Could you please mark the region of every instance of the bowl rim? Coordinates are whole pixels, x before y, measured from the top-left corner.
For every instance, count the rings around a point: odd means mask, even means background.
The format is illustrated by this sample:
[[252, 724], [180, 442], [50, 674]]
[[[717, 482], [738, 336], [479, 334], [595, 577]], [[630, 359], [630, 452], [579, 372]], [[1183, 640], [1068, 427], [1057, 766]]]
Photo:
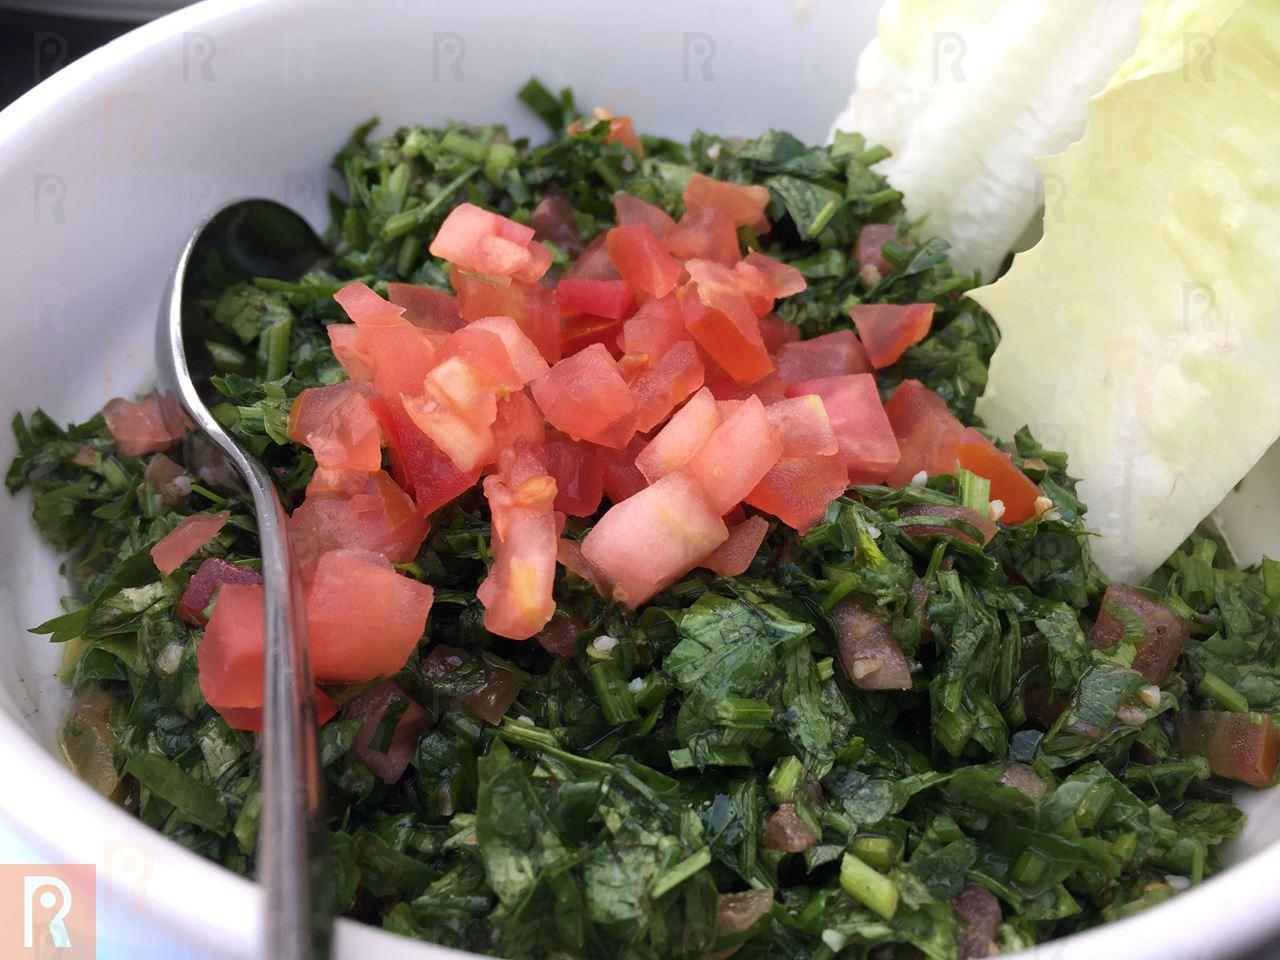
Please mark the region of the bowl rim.
[[[24, 724], [0, 711], [0, 769], [18, 770], [43, 786], [40, 790], [0, 790], [0, 816], [46, 855], [111, 867], [104, 845], [118, 842], [147, 854], [154, 870], [144, 894], [131, 905], [158, 927], [190, 936], [217, 956], [260, 956], [261, 895], [255, 883], [180, 846], [95, 792], [56, 757], [33, 740]], [[1279, 839], [1204, 882], [1140, 913], [1008, 955], [1009, 960], [1084, 960], [1125, 950], [1132, 959], [1225, 957], [1259, 946], [1280, 933], [1280, 911], [1275, 911], [1274, 882], [1280, 871]], [[0, 156], [20, 156], [24, 142], [40, 138], [41, 119], [74, 106], [80, 95], [180, 33], [225, 19], [276, 17], [290, 8], [307, 10], [307, 0], [201, 0], [137, 27], [60, 69], [0, 112]], [[338, 921], [335, 934], [338, 953], [357, 957], [376, 947], [390, 954], [411, 944], [419, 957], [468, 958], [480, 956], [411, 940], [344, 917]], [[99, 876], [100, 889], [120, 888], [128, 896], [129, 885], [109, 872]], [[1169, 954], [1170, 932], [1175, 930], [1179, 953]], [[247, 923], [225, 925], [225, 917], [249, 918]], [[0, 176], [12, 171], [12, 165], [0, 163]], [[43, 829], [36, 837], [24, 833], [34, 827]], [[10, 501], [24, 504], [25, 496]]]

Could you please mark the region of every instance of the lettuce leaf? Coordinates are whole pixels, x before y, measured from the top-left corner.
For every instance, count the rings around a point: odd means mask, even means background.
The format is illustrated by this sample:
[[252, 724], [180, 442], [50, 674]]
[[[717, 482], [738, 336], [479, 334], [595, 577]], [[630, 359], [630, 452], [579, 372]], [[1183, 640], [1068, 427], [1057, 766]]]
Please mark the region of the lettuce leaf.
[[1102, 89], [1116, 68], [1134, 49], [1142, 0], [889, 0], [881, 13], [878, 36], [865, 50], [858, 65], [856, 93], [834, 124], [837, 130], [854, 130], [893, 151], [878, 169], [905, 195], [906, 212], [914, 219], [926, 218], [926, 232], [949, 240], [954, 265], [962, 272], [979, 271], [990, 279], [1034, 219], [1046, 193], [1034, 159], [1064, 149], [1085, 127], [1087, 98]]
[[1066, 450], [1098, 538], [1093, 554], [1108, 576], [1140, 583], [1182, 542], [1280, 436], [1280, 272], [1280, 184], [1274, 152], [1280, 136], [1280, 25], [1270, 0], [1152, 0], [1144, 14], [1144, 33], [1135, 55], [1090, 106], [1088, 128], [1082, 140], [1041, 164], [1044, 175], [1061, 185], [1038, 246], [1016, 257], [1006, 276], [971, 295], [995, 317], [1003, 335], [978, 412], [997, 434], [1009, 435], [1025, 423], [1047, 444]]

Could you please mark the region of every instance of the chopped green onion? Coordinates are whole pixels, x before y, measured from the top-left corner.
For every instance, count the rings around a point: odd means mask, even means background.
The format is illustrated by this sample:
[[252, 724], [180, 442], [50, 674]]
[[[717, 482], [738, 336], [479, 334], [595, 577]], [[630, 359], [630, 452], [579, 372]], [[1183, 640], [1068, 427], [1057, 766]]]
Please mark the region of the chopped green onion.
[[593, 685], [606, 721], [613, 725], [621, 725], [638, 719], [640, 715], [627, 681], [622, 675], [617, 659], [612, 658], [594, 660], [586, 665], [586, 672]]
[[653, 898], [658, 899], [678, 886], [710, 864], [711, 860], [711, 854], [709, 849], [704, 847], [659, 876], [654, 883], [651, 892]]
[[1239, 713], [1249, 713], [1249, 704], [1247, 699], [1223, 679], [1212, 673], [1206, 673], [1200, 682], [1199, 688], [1202, 695], [1211, 697], [1226, 710]]
[[1025, 887], [1035, 886], [1043, 877], [1048, 867], [1048, 862], [1042, 854], [1033, 850], [1026, 850], [1016, 860], [1010, 872], [1010, 876], [1013, 881]]
[[795, 756], [787, 756], [776, 763], [768, 778], [767, 788], [770, 801], [777, 805], [791, 802], [805, 772], [804, 764]]
[[743, 698], [725, 698], [716, 704], [715, 712], [717, 721], [720, 725], [732, 729], [761, 729], [769, 725], [773, 718], [773, 707], [765, 701]]
[[889, 869], [897, 861], [898, 846], [894, 838], [881, 836], [863, 836], [855, 837], [851, 845], [852, 851], [860, 860], [879, 870]]
[[851, 853], [846, 853], [842, 860], [840, 872], [840, 883], [845, 892], [887, 920], [892, 920], [897, 910], [899, 899], [899, 892], [896, 884]]

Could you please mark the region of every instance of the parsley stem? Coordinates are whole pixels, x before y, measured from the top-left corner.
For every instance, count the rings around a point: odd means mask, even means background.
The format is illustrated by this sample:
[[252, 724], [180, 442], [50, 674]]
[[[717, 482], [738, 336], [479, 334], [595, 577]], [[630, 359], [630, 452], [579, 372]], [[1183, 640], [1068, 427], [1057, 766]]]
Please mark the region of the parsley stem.
[[382, 227], [382, 238], [388, 241], [397, 239], [428, 221], [443, 205], [451, 200], [458, 189], [481, 169], [478, 165], [472, 164], [442, 188], [434, 198], [423, 205], [397, 213], [387, 218]]
[[788, 756], [777, 762], [769, 776], [767, 786], [769, 799], [775, 804], [779, 805], [791, 802], [805, 772], [803, 763], [797, 758], [793, 756]]
[[711, 855], [709, 849], [704, 847], [659, 876], [652, 887], [651, 894], [654, 899], [660, 898], [709, 865], [711, 861]]
[[887, 920], [892, 920], [898, 907], [899, 893], [895, 883], [851, 853], [846, 853], [842, 860], [840, 872], [840, 883], [845, 892]]
[[717, 723], [727, 728], [752, 730], [766, 728], [773, 720], [773, 708], [768, 702], [745, 698], [725, 698], [716, 703], [715, 712]]
[[1246, 698], [1233, 687], [1214, 673], [1206, 673], [1200, 682], [1199, 687], [1200, 693], [1204, 696], [1211, 697], [1226, 710], [1238, 713], [1249, 713], [1249, 704]]
[[598, 697], [602, 711], [607, 722], [615, 726], [631, 722], [639, 719], [639, 713], [627, 681], [622, 675], [617, 660], [611, 657], [588, 663], [586, 671]]
[[860, 860], [877, 869], [888, 869], [895, 863], [897, 856], [897, 844], [893, 838], [884, 836], [862, 836], [854, 838], [851, 845], [852, 851]]

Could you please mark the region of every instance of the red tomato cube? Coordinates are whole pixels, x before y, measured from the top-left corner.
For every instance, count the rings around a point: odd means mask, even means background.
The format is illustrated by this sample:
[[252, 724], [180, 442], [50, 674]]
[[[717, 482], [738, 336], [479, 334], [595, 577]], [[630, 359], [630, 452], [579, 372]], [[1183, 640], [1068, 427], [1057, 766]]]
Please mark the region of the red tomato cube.
[[424, 382], [422, 397], [402, 397], [403, 405], [415, 425], [446, 453], [460, 471], [467, 472], [483, 466], [495, 456], [492, 427], [497, 415], [498, 384], [461, 357], [450, 356], [433, 368]]
[[654, 297], [645, 301], [634, 315], [623, 323], [620, 344], [623, 353], [651, 365], [664, 355], [676, 344], [691, 340], [679, 304], [675, 296], [668, 295], [660, 298]]
[[590, 516], [598, 510], [603, 494], [603, 475], [600, 463], [590, 445], [566, 440], [550, 440], [544, 445], [548, 471], [556, 483], [555, 509], [569, 516], [584, 517]]
[[618, 339], [622, 326], [622, 322], [614, 319], [586, 314], [565, 318], [562, 330], [563, 356], [570, 356], [581, 351], [594, 344], [601, 344], [613, 356], [619, 356]]
[[839, 452], [839, 446], [822, 398], [814, 393], [781, 400], [766, 407], [766, 416], [782, 440], [782, 457], [828, 456]]
[[393, 474], [404, 489], [411, 493], [421, 514], [426, 516], [450, 502], [479, 481], [479, 468], [468, 471], [459, 470], [448, 455], [417, 427], [402, 404], [377, 401], [374, 406], [388, 438], [388, 450]]
[[367, 325], [331, 324], [327, 329], [334, 355], [352, 380], [369, 385], [376, 394], [396, 401], [401, 394], [417, 394], [426, 375], [436, 361], [436, 349], [422, 331], [405, 321], [392, 324]]
[[635, 463], [637, 458], [646, 445], [645, 437], [636, 435], [623, 450], [613, 450], [599, 447], [595, 452], [601, 466], [602, 478], [605, 494], [613, 504], [619, 503], [633, 496], [647, 486], [646, 479]]
[[737, 577], [744, 573], [750, 566], [768, 532], [769, 524], [765, 518], [757, 515], [746, 519], [730, 529], [728, 538], [723, 544], [702, 560], [700, 565], [723, 576]]
[[433, 598], [433, 588], [397, 573], [386, 560], [357, 551], [335, 550], [322, 555], [313, 565], [306, 601], [311, 666], [317, 681], [359, 683], [400, 671], [422, 636]]
[[750, 227], [757, 234], [766, 233], [771, 228], [764, 212], [770, 200], [769, 188], [758, 185], [748, 185], [719, 181], [699, 173], [693, 173], [682, 195], [688, 210], [713, 209], [724, 215], [735, 227], [744, 226]]
[[634, 292], [625, 280], [608, 280], [566, 276], [561, 279], [555, 289], [556, 304], [562, 316], [573, 316], [584, 313], [619, 321], [629, 314], [634, 306]]
[[889, 224], [866, 224], [861, 228], [855, 244], [854, 258], [858, 265], [860, 274], [869, 285], [875, 285], [886, 275], [892, 271], [893, 267], [882, 255], [882, 249], [885, 243], [896, 236], [896, 228]]
[[493, 563], [476, 594], [486, 609], [484, 621], [486, 631], [512, 639], [523, 640], [534, 636], [551, 620], [556, 608], [552, 593], [557, 553], [558, 530], [553, 508], [558, 486], [548, 473], [544, 452], [534, 447], [522, 445], [501, 451], [499, 473], [484, 480], [484, 491], [491, 510]]
[[965, 429], [940, 397], [916, 380], [906, 380], [898, 387], [885, 406], [885, 411], [889, 419], [899, 446], [901, 457], [898, 464], [885, 480], [891, 486], [901, 486], [909, 482], [918, 473], [923, 472], [929, 476], [955, 473], [956, 464], [956, 443]]
[[734, 272], [744, 295], [757, 315], [762, 316], [771, 312], [777, 299], [801, 292], [808, 286], [801, 273], [794, 268], [757, 251], [752, 251], [741, 261], [734, 266]]
[[528, 248], [534, 237], [533, 229], [469, 203], [463, 203], [452, 209], [429, 246], [429, 253], [474, 273], [509, 277], [528, 265], [532, 258]]
[[[356, 733], [349, 752], [350, 756], [365, 766], [385, 783], [394, 784], [400, 779], [415, 754], [419, 738], [432, 724], [434, 718], [392, 681], [384, 681], [358, 695], [344, 710], [344, 719], [364, 718], [364, 723]], [[388, 709], [394, 704], [403, 704], [402, 713], [395, 719], [389, 740], [383, 748], [376, 747], [373, 742], [386, 716]]]
[[721, 516], [745, 498], [779, 460], [782, 452], [782, 442], [771, 424], [759, 399], [753, 396], [741, 402], [737, 410], [723, 420], [706, 441], [679, 471], [700, 485], [710, 505]]
[[383, 470], [367, 475], [363, 490], [347, 497], [309, 497], [295, 509], [289, 521], [289, 530], [299, 562], [304, 567], [324, 553], [337, 549], [353, 549], [379, 555], [394, 563], [410, 561], [416, 556], [428, 530], [428, 523], [408, 495]]
[[516, 444], [542, 445], [546, 438], [545, 420], [524, 389], [512, 393], [498, 401], [496, 418], [493, 426], [494, 450], [498, 452]]
[[800, 337], [800, 329], [772, 314], [764, 314], [759, 320], [761, 333], [766, 349], [772, 354], [776, 354], [782, 346], [798, 341]]
[[768, 375], [775, 368], [761, 338], [759, 322], [737, 286], [731, 270], [707, 260], [691, 260], [686, 264], [693, 281], [680, 289], [678, 296], [687, 327], [699, 345], [740, 384], [751, 384]]
[[675, 220], [661, 208], [621, 191], [614, 193], [613, 199], [616, 221], [621, 226], [640, 224], [648, 226], [658, 238], [664, 240], [676, 227]]
[[686, 464], [705, 443], [720, 424], [721, 420], [716, 400], [707, 389], [703, 388], [696, 393], [672, 416], [670, 420], [649, 442], [635, 459], [635, 465], [650, 484]]
[[1207, 710], [1178, 711], [1174, 721], [1176, 739], [1180, 748], [1187, 753], [1208, 758], [1210, 771], [1215, 775], [1240, 781], [1264, 790], [1273, 785], [1280, 756], [1280, 730], [1270, 716]]
[[463, 326], [460, 304], [457, 298], [447, 293], [430, 287], [403, 283], [389, 282], [387, 286], [389, 299], [392, 303], [405, 308], [404, 319], [422, 329], [440, 332], [451, 332]]
[[1035, 501], [1042, 495], [1036, 484], [1014, 465], [1010, 456], [973, 428], [966, 428], [956, 441], [955, 452], [958, 466], [987, 479], [990, 483], [990, 498], [1004, 502], [1005, 510], [1001, 518], [1004, 522], [1014, 524], [1020, 523], [1036, 515]]
[[364, 283], [349, 283], [333, 295], [333, 299], [341, 306], [353, 323], [360, 327], [397, 326], [408, 322], [404, 319], [405, 308], [384, 299]]
[[181, 440], [189, 422], [178, 401], [170, 395], [153, 394], [137, 404], [120, 398], [111, 399], [104, 407], [102, 413], [108, 429], [116, 443], [118, 453], [125, 458], [167, 450]]
[[496, 335], [500, 340], [507, 354], [511, 366], [517, 375], [522, 385], [547, 372], [549, 366], [535, 344], [512, 318], [507, 316], [494, 316], [475, 319], [469, 325], [470, 330], [481, 330]]
[[544, 195], [531, 213], [531, 224], [535, 231], [536, 238], [541, 241], [552, 243], [570, 257], [574, 257], [581, 253], [584, 246], [576, 214], [570, 202], [561, 194], [552, 192]]
[[677, 260], [704, 259], [716, 262], [728, 267], [738, 262], [740, 249], [736, 229], [732, 221], [716, 208], [688, 210], [672, 231], [664, 239], [668, 250]]
[[702, 386], [705, 378], [705, 370], [695, 346], [689, 342], [683, 342], [675, 345], [649, 369], [641, 372], [629, 385], [636, 404], [636, 427], [642, 432], [647, 432], [666, 419], [673, 409]]
[[563, 278], [573, 278], [607, 280], [621, 279], [610, 258], [607, 246], [607, 236], [603, 233], [595, 237], [563, 274]]
[[198, 514], [184, 517], [175, 528], [157, 542], [150, 551], [153, 561], [160, 572], [167, 575], [175, 571], [221, 531], [229, 519], [230, 513], [224, 510], [211, 514]]
[[526, 284], [515, 281], [504, 284], [453, 269], [450, 274], [451, 282], [457, 291], [463, 320], [469, 323], [485, 317], [504, 316], [512, 318], [529, 339], [533, 342], [548, 363], [553, 363], [561, 356], [560, 335], [560, 320], [552, 289], [536, 284]]
[[872, 368], [865, 351], [852, 330], [841, 330], [809, 339], [783, 345], [777, 350], [775, 358], [780, 379], [789, 384], [807, 380], [850, 374], [870, 373]]
[[844, 493], [848, 486], [848, 473], [842, 455], [836, 455], [781, 459], [745, 498], [747, 503], [773, 515], [799, 532], [804, 533], [823, 520], [830, 503]]
[[548, 372], [530, 385], [533, 398], [551, 425], [577, 440], [585, 440], [618, 450], [623, 449], [635, 433], [635, 402], [613, 359], [602, 345], [595, 344], [558, 362]]
[[1150, 683], [1161, 685], [1168, 679], [1183, 654], [1192, 624], [1163, 603], [1122, 583], [1112, 583], [1107, 588], [1102, 601], [1099, 615], [1089, 636], [1095, 648], [1109, 650], [1122, 640], [1134, 622], [1141, 625], [1141, 634], [1137, 639], [1132, 668], [1143, 675]]
[[208, 621], [205, 611], [218, 589], [224, 584], [262, 584], [263, 577], [257, 570], [229, 562], [220, 558], [211, 557], [205, 559], [189, 581], [176, 607], [179, 618], [195, 626], [205, 626]]
[[633, 608], [646, 601], [678, 579], [726, 540], [729, 533], [719, 513], [709, 504], [699, 485], [679, 472], [667, 476], [607, 510], [582, 542], [582, 553], [603, 590], [616, 601]]
[[788, 396], [815, 394], [821, 397], [847, 467], [851, 483], [874, 483], [883, 481], [899, 463], [900, 453], [893, 429], [879, 397], [874, 378], [871, 374], [855, 374], [801, 381], [788, 387]]
[[335, 385], [305, 389], [292, 403], [288, 425], [288, 438], [310, 447], [319, 465], [326, 468], [373, 471], [381, 468], [380, 433], [377, 420], [367, 399], [352, 382], [343, 382]]
[[681, 265], [668, 253], [657, 236], [646, 224], [614, 227], [606, 235], [610, 258], [624, 281], [634, 289], [652, 297], [664, 297], [674, 290], [683, 272]]
[[861, 304], [850, 307], [849, 312], [868, 357], [875, 368], [880, 369], [890, 366], [898, 360], [907, 348], [923, 340], [930, 330], [934, 309], [933, 303], [903, 305], [887, 304]]

